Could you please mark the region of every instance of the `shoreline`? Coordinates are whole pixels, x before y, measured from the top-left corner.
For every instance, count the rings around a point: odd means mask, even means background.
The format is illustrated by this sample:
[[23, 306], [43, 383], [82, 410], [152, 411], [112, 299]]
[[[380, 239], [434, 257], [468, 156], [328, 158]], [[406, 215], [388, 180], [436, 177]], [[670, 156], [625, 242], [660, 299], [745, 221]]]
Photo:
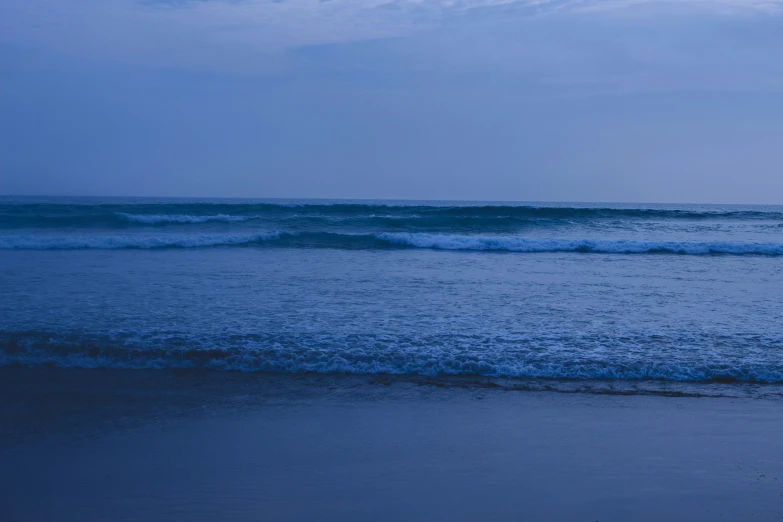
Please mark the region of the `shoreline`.
[[306, 376], [119, 370], [4, 369], [0, 370], [3, 401], [0, 446], [0, 493], [6, 521], [163, 520], [547, 520], [780, 520], [783, 515], [783, 447], [778, 443], [783, 423], [779, 400], [521, 391], [515, 394], [498, 387], [468, 386], [350, 376]]
[[223, 371], [196, 369], [137, 369], [32, 367], [0, 366], [0, 395], [15, 399], [0, 402], [0, 444], [37, 437], [46, 432], [58, 433], [63, 427], [104, 420], [110, 423], [142, 424], [151, 418], [208, 408], [255, 409], [270, 401], [295, 401], [315, 398], [341, 401], [394, 399], [427, 400], [439, 391], [444, 394], [461, 390], [469, 397], [484, 397], [489, 394], [511, 395], [540, 394], [557, 396], [656, 397], [663, 399], [697, 399], [769, 401], [776, 402], [783, 400], [783, 384], [762, 384], [742, 382], [703, 382], [543, 379], [520, 379], [468, 376], [420, 376], [416, 375], [287, 373]]

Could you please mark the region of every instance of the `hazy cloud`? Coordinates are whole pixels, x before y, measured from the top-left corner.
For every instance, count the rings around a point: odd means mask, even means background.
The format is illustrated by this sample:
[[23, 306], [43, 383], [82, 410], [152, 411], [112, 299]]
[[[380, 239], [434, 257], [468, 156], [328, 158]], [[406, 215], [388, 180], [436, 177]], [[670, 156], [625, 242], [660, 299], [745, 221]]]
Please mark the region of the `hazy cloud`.
[[49, 49], [126, 59], [131, 55], [144, 56], [148, 59], [161, 58], [161, 54], [186, 62], [187, 48], [197, 51], [241, 48], [263, 53], [292, 47], [402, 36], [450, 25], [485, 22], [494, 18], [594, 13], [615, 16], [648, 16], [667, 12], [714, 14], [730, 16], [775, 15], [783, 10], [783, 0], [756, 1], [752, 0], [553, 0], [332, 0], [328, 2], [317, 0], [206, 0], [120, 1], [84, 0], [76, 3], [53, 0], [29, 0], [22, 2], [3, 0], [0, 4], [0, 37], [2, 41], [39, 46]]
[[783, 151], [783, 1], [413, 0], [270, 0], [118, 1], [0, 0], [0, 193], [32, 193], [44, 187], [52, 193], [259, 196], [462, 198], [545, 200], [778, 201], [783, 189]]

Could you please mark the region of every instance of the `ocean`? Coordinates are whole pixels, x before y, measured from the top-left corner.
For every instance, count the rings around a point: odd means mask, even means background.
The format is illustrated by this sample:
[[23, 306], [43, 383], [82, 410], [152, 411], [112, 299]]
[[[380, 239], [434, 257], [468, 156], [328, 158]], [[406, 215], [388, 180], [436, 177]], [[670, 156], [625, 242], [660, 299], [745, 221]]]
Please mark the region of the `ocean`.
[[564, 387], [576, 390], [622, 386], [687, 386], [694, 390], [752, 384], [756, 390], [778, 390], [783, 376], [783, 206], [662, 205], [553, 203], [170, 199], [130, 198], [38, 198], [0, 197], [0, 366], [267, 372], [294, 374], [359, 374], [390, 378], [464, 378], [465, 382]]

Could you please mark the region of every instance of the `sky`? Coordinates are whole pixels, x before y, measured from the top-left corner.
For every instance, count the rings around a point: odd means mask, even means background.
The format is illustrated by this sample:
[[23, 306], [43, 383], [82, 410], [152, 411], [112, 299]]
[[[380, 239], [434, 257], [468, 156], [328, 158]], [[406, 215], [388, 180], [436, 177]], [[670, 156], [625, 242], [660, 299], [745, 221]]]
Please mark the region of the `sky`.
[[0, 0], [0, 194], [146, 196], [426, 199], [783, 204], [783, 0], [109, 0]]

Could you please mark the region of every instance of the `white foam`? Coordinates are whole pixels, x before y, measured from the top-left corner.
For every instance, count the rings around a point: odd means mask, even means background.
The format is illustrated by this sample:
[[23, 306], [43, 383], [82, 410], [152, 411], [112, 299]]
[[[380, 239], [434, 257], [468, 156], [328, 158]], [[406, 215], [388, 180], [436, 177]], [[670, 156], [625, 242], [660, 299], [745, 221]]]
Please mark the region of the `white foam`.
[[199, 351], [161, 350], [120, 352], [108, 350], [97, 353], [86, 350], [46, 350], [39, 347], [10, 353], [0, 349], [0, 366], [23, 366], [32, 367], [44, 365], [66, 368], [175, 369], [197, 368], [222, 371], [341, 374], [375, 375], [472, 376], [508, 378], [526, 378], [631, 381], [638, 380], [657, 380], [677, 382], [700, 382], [716, 380], [765, 383], [783, 383], [783, 372], [780, 367], [759, 365], [750, 366], [701, 361], [660, 362], [651, 360], [640, 360], [630, 364], [619, 364], [606, 361], [585, 360], [580, 362], [563, 361], [521, 360], [516, 361], [478, 360], [465, 354], [450, 359], [436, 359], [426, 354], [408, 359], [380, 354], [373, 358], [349, 353], [289, 353], [268, 350], [226, 351], [221, 355], [217, 350], [201, 355]]
[[524, 252], [583, 252], [606, 253], [666, 253], [696, 255], [719, 254], [734, 254], [783, 255], [783, 243], [756, 243], [717, 241], [707, 242], [632, 240], [606, 240], [557, 238], [546, 239], [500, 236], [445, 235], [421, 233], [379, 233], [376, 237], [392, 244], [405, 245], [417, 247], [451, 250], [474, 250]]

